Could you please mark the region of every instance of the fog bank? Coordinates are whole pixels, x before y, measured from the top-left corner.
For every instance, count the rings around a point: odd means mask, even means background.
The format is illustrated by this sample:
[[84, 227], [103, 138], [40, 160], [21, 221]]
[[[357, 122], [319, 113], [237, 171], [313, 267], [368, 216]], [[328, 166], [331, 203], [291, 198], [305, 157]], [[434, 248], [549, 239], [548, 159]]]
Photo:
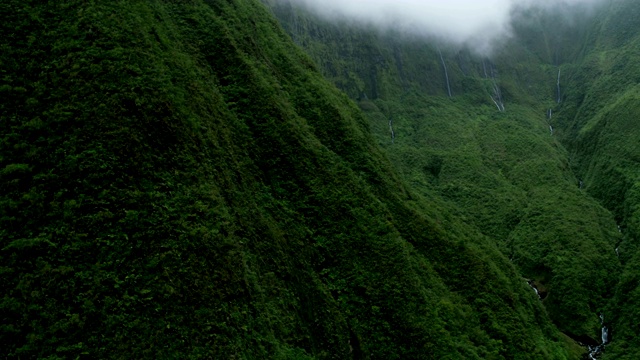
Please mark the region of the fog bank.
[[484, 53], [490, 52], [496, 42], [498, 42], [511, 34], [510, 23], [513, 10], [531, 7], [562, 8], [564, 12], [573, 7], [591, 6], [604, 1], [598, 0], [279, 0], [300, 4], [329, 19], [345, 19], [365, 24], [372, 24], [380, 28], [391, 28], [415, 34], [435, 37], [459, 45], [468, 45], [477, 52]]

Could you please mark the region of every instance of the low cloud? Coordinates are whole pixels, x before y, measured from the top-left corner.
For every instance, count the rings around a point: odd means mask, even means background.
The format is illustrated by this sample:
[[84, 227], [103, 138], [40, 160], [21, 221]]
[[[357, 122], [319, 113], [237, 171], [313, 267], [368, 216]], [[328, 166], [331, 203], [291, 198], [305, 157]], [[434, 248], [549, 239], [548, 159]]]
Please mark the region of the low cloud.
[[329, 19], [348, 19], [365, 24], [372, 24], [381, 28], [391, 28], [415, 34], [435, 37], [459, 45], [467, 45], [479, 52], [488, 53], [496, 41], [511, 34], [510, 24], [514, 10], [533, 6], [550, 8], [563, 7], [565, 12], [568, 6], [589, 6], [602, 1], [598, 0], [281, 0], [300, 4]]

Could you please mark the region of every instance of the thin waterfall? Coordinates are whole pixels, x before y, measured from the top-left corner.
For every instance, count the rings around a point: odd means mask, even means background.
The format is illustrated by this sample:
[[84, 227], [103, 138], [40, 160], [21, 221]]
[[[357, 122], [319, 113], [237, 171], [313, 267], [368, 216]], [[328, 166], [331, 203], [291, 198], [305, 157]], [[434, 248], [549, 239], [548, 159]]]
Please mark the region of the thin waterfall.
[[493, 96], [491, 96], [491, 98], [494, 103], [497, 107], [500, 112], [504, 112], [505, 110], [504, 103], [502, 98], [500, 89], [497, 83], [495, 75], [496, 71], [492, 64], [490, 64], [491, 66], [491, 74], [493, 89]]
[[482, 63], [483, 67], [484, 77], [486, 79], [488, 78], [486, 66], [485, 60], [483, 58]]
[[493, 84], [493, 86], [494, 96], [491, 97], [494, 103], [497, 107], [500, 112], [506, 111], [501, 97], [501, 93], [499, 88], [497, 84], [494, 79]]
[[609, 335], [609, 331], [608, 327], [604, 323], [604, 315], [600, 313], [601, 325], [601, 338], [602, 344], [595, 346], [588, 346], [588, 355], [590, 360], [596, 360], [596, 356], [600, 355], [603, 351], [606, 345], [610, 342]]
[[[615, 252], [618, 258], [619, 256], [619, 250], [621, 241], [620, 240], [616, 246], [615, 251]], [[620, 225], [617, 225], [617, 229], [620, 234], [622, 234], [622, 229]]]
[[559, 67], [558, 71], [557, 82], [557, 103], [560, 104], [561, 102], [561, 97], [560, 82], [561, 74], [561, 70]]
[[443, 66], [446, 80], [447, 89], [449, 98], [453, 97], [452, 96], [449, 79], [448, 72], [448, 70], [442, 54], [440, 49], [438, 47], [438, 52]]
[[395, 138], [395, 134], [393, 128], [393, 121], [391, 117], [389, 120], [389, 127], [391, 135], [392, 144], [394, 144]]
[[533, 289], [540, 300], [542, 300], [542, 297], [536, 285], [535, 285], [533, 280], [527, 280], [528, 285]]

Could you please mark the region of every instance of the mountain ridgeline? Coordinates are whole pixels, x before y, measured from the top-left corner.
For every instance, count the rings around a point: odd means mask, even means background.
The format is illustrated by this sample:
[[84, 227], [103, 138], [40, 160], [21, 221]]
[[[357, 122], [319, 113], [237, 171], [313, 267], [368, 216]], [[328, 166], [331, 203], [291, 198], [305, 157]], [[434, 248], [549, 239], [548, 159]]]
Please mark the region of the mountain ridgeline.
[[514, 16], [514, 34], [490, 58], [417, 37], [325, 20], [283, 1], [217, 0], [120, 2], [68, 0], [55, 2], [5, 0], [0, 5], [0, 251], [0, 354], [6, 358], [381, 359], [579, 359], [587, 355], [585, 346], [607, 342], [601, 358], [634, 359], [640, 356], [637, 324], [640, 320], [640, 183], [638, 105], [640, 7], [631, 1], [615, 0], [593, 11], [521, 9]]

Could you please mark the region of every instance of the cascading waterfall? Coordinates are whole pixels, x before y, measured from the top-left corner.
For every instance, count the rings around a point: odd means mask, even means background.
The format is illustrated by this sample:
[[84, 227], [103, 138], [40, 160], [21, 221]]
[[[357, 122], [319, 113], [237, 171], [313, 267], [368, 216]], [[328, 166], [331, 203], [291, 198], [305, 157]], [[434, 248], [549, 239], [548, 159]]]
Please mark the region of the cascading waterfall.
[[552, 126], [553, 125], [549, 125], [550, 133], [551, 136], [553, 136], [554, 132], [554, 130]]
[[389, 125], [391, 136], [392, 144], [394, 144], [395, 138], [395, 134], [393, 128], [393, 121], [391, 117], [389, 120]]
[[528, 285], [533, 289], [540, 300], [542, 300], [542, 297], [534, 283], [533, 280], [527, 280]]
[[495, 73], [496, 73], [495, 69], [491, 63], [491, 75], [493, 87], [493, 92], [495, 93], [491, 97], [492, 100], [497, 107], [500, 112], [504, 112], [505, 110], [504, 104], [501, 96], [501, 92], [499, 87], [497, 83]]
[[596, 356], [600, 355], [604, 351], [605, 345], [609, 343], [609, 329], [604, 324], [604, 315], [600, 313], [601, 324], [602, 328], [601, 329], [601, 339], [602, 343], [600, 345], [592, 346], [588, 346], [588, 355], [590, 360], [596, 360]]
[[497, 107], [500, 112], [502, 112], [505, 110], [503, 102], [502, 102], [500, 90], [496, 83], [494, 78], [493, 82], [493, 86], [494, 96], [492, 96], [492, 99], [494, 103]]
[[549, 109], [547, 113], [547, 117], [549, 121], [550, 120], [552, 119], [552, 109]]
[[438, 47], [438, 51], [444, 70], [445, 76], [448, 94], [449, 98], [453, 97], [452, 96], [449, 79], [447, 67], [445, 61], [441, 52], [439, 48]]
[[557, 84], [557, 103], [559, 104], [561, 101], [561, 96], [560, 83], [561, 73], [561, 69], [558, 69]]
[[[615, 252], [618, 258], [620, 256], [619, 254], [619, 250], [621, 241], [620, 240], [616, 246], [615, 251]], [[620, 225], [617, 225], [618, 232], [622, 234], [622, 229]]]

